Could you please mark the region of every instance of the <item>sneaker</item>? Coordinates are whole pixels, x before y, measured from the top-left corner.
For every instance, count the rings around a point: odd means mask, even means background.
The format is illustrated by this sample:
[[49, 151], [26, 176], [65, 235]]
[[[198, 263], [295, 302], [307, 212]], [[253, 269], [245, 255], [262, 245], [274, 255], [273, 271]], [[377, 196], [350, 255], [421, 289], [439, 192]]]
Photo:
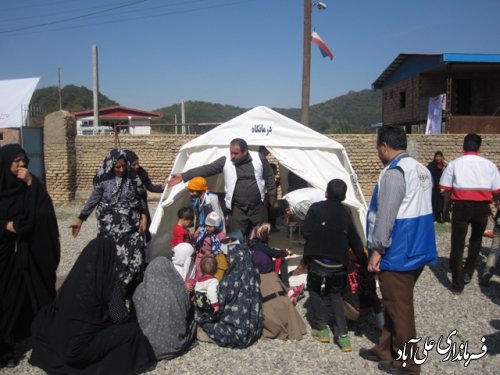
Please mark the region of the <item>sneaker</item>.
[[483, 234], [484, 237], [490, 238], [494, 238], [493, 230], [485, 230]]
[[339, 345], [343, 352], [351, 352], [352, 350], [350, 338], [348, 335], [343, 335], [339, 337], [335, 337], [335, 343]]
[[330, 341], [330, 334], [328, 328], [323, 328], [325, 329], [318, 330], [312, 329], [311, 332], [313, 338], [323, 343], [329, 343]]
[[481, 277], [479, 282], [480, 286], [487, 287], [491, 286], [490, 285], [490, 280], [492, 276], [492, 275], [490, 272], [486, 271]]
[[305, 287], [305, 283], [303, 283], [295, 287], [289, 289], [287, 294], [289, 298], [292, 302], [297, 300], [297, 298], [303, 291]]

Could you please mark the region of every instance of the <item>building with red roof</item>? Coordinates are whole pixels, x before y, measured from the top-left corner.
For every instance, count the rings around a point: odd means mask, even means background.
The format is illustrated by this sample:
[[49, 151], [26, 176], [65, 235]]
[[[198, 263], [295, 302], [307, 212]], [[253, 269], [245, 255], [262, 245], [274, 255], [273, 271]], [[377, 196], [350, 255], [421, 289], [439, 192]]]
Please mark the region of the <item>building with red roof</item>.
[[161, 118], [163, 113], [146, 111], [122, 106], [105, 107], [99, 110], [99, 124], [94, 124], [94, 114], [93, 110], [78, 111], [74, 113], [77, 125], [77, 135], [83, 135], [112, 134], [116, 132], [137, 135], [149, 135], [151, 132], [150, 122], [152, 118]]

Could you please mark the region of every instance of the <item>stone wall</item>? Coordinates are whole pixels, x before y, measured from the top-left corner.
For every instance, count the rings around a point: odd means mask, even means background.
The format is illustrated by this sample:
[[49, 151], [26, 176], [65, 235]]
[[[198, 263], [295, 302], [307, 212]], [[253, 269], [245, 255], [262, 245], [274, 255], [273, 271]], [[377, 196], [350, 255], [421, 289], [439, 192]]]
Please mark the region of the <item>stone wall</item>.
[[105, 135], [101, 136], [76, 136], [76, 158], [78, 165], [76, 176], [76, 184], [77, 188], [76, 195], [76, 199], [86, 199], [92, 188], [92, 180], [97, 170], [101, 165], [104, 158], [109, 150], [116, 147], [133, 150], [138, 155], [141, 164], [149, 174], [153, 183], [157, 184], [161, 184], [170, 172], [172, 168], [177, 153], [181, 146], [195, 137], [187, 135], [157, 135], [143, 136], [121, 135], [117, 141], [114, 136]]
[[1, 146], [12, 143], [20, 143], [20, 133], [19, 128], [0, 128], [0, 146]]
[[[48, 189], [55, 202], [61, 202], [72, 199], [86, 199], [91, 190], [92, 179], [107, 152], [117, 144], [114, 136], [76, 136], [73, 150], [71, 146], [65, 148], [62, 144], [56, 153], [50, 152], [45, 155]], [[138, 154], [141, 164], [148, 172], [153, 183], [161, 184], [171, 171], [177, 152], [182, 145], [195, 137], [187, 135], [161, 135], [141, 136], [119, 135], [119, 147], [133, 149]], [[375, 183], [382, 167], [375, 148], [376, 134], [336, 134], [328, 136], [344, 145], [349, 156], [352, 165], [357, 175], [364, 195], [368, 202]], [[412, 134], [408, 136], [408, 152], [425, 165], [432, 160], [435, 151], [441, 150], [449, 161], [462, 154], [463, 134], [432, 135], [431, 136]], [[500, 165], [500, 135], [489, 134], [483, 136], [482, 155]], [[67, 186], [66, 181], [72, 181], [72, 175], [64, 178], [65, 173], [72, 173], [70, 168], [72, 159], [76, 165], [73, 185]], [[64, 169], [60, 167], [56, 171], [52, 171], [52, 165], [61, 165], [62, 160]], [[45, 148], [49, 151], [53, 150], [54, 145]], [[50, 139], [46, 134], [45, 140]]]
[[44, 118], [44, 158], [46, 183], [47, 189], [54, 203], [64, 203], [75, 199], [76, 183], [76, 172], [81, 166], [75, 157], [75, 147], [76, 125], [75, 119], [68, 111], [59, 111], [50, 114]]
[[[365, 198], [369, 200], [383, 164], [379, 161], [375, 146], [376, 142], [376, 135], [345, 135], [338, 134], [329, 136], [345, 146], [352, 165], [358, 177]], [[440, 150], [448, 161], [463, 155], [462, 151], [464, 134], [447, 134], [437, 135], [409, 134], [407, 151], [413, 157], [425, 165], [432, 161], [435, 151]], [[482, 140], [481, 155], [487, 158], [500, 167], [500, 134], [481, 134]]]

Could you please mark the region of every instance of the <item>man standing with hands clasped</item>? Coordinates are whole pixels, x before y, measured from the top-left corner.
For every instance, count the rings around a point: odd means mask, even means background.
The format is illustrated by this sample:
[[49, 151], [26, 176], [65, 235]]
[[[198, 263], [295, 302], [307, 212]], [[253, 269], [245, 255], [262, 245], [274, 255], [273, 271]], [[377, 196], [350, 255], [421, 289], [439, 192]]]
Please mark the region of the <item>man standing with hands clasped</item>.
[[436, 261], [437, 257], [432, 207], [432, 179], [429, 170], [406, 153], [407, 142], [406, 135], [402, 128], [383, 126], [379, 131], [377, 138], [378, 155], [384, 166], [374, 190], [368, 213], [368, 235], [367, 244], [370, 254], [368, 265], [369, 271], [378, 273], [380, 288], [385, 308], [385, 323], [378, 342], [372, 349], [361, 348], [359, 355], [365, 359], [378, 362], [379, 369], [389, 374], [418, 374], [421, 368], [413, 362], [413, 358], [398, 359], [398, 351], [410, 354], [409, 340], [417, 337], [416, 333], [413, 300], [413, 293], [416, 282], [425, 265]]

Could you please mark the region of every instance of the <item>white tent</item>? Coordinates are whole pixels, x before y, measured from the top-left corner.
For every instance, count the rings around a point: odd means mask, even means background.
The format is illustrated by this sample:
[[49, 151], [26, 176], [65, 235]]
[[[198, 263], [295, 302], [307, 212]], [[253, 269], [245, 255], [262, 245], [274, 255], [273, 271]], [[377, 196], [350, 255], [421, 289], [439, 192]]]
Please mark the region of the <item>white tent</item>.
[[[334, 178], [339, 178], [345, 181], [348, 187], [345, 203], [351, 210], [360, 236], [365, 240], [365, 227], [366, 203], [344, 147], [339, 143], [313, 130], [266, 107], [261, 106], [252, 109], [183, 145], [179, 151], [174, 162], [172, 173], [182, 172], [214, 161], [222, 156], [229, 156], [229, 143], [233, 138], [244, 138], [251, 149], [255, 150], [264, 145], [279, 163], [282, 190], [287, 191], [286, 175], [290, 170], [313, 186], [325, 192], [327, 183]], [[171, 230], [177, 221], [177, 209], [190, 204], [189, 196], [185, 188], [186, 183], [180, 183], [164, 191], [153, 218], [151, 226], [152, 239], [148, 246], [148, 260], [160, 254], [170, 256], [169, 243], [171, 236]], [[211, 191], [224, 192], [223, 174], [208, 178], [208, 185]]]
[[12, 128], [24, 126], [25, 124], [27, 110], [34, 91], [40, 79], [41, 78], [28, 78], [24, 79], [0, 80], [0, 128]]

